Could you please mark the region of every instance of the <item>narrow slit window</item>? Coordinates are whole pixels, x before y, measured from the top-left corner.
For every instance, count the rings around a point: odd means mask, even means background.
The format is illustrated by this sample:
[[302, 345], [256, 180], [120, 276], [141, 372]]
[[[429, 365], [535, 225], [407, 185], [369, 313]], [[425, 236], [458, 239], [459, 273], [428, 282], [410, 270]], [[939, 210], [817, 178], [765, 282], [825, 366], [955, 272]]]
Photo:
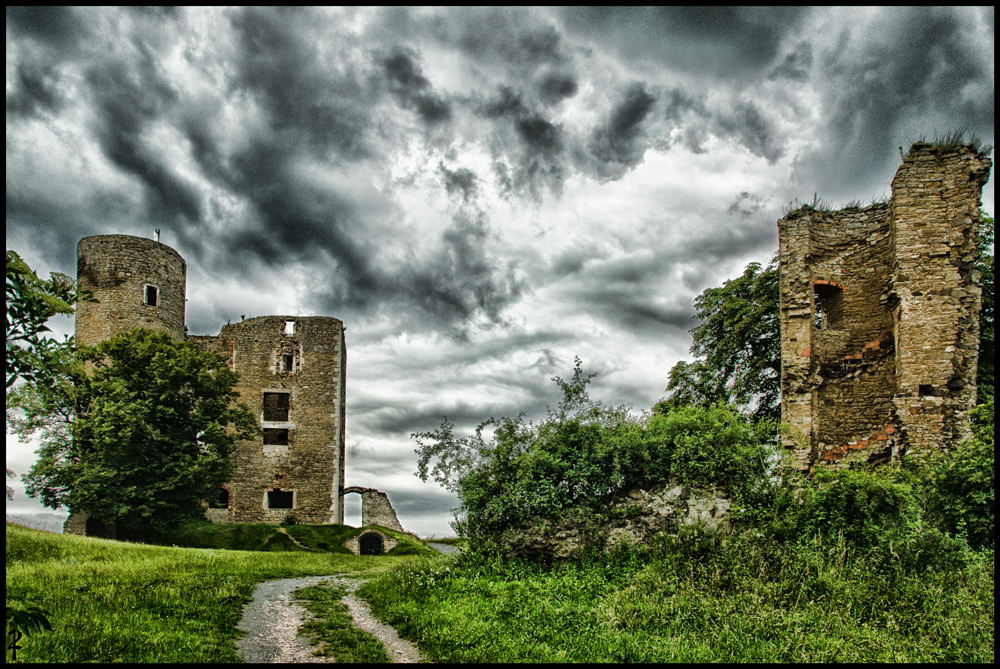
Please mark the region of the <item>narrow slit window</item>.
[[273, 509], [289, 509], [293, 508], [293, 491], [284, 491], [280, 489], [275, 489], [267, 493], [268, 501], [268, 508]]
[[295, 320], [285, 320], [284, 334], [290, 336], [295, 334]]
[[287, 422], [289, 418], [290, 397], [290, 393], [264, 393], [264, 413], [263, 420], [269, 422]]
[[144, 286], [144, 304], [155, 307], [158, 306], [158, 287], [148, 284]]
[[288, 445], [289, 429], [264, 429], [264, 435], [263, 437], [265, 445]]

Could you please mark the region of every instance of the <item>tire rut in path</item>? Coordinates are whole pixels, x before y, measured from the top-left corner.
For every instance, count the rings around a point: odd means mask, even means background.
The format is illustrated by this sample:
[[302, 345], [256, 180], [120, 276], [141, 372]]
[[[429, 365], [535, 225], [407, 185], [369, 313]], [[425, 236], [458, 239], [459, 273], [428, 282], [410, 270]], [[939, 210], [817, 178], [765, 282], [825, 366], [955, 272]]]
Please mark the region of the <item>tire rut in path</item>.
[[263, 582], [256, 588], [251, 603], [247, 604], [238, 628], [248, 634], [237, 642], [240, 653], [247, 662], [262, 663], [289, 662], [322, 662], [333, 661], [312, 654], [313, 648], [306, 639], [298, 636], [298, 630], [302, 623], [310, 618], [311, 614], [293, 600], [292, 592], [300, 588], [329, 581], [342, 585], [348, 591], [341, 601], [346, 605], [357, 627], [372, 634], [382, 642], [392, 662], [401, 663], [421, 662], [419, 652], [413, 644], [399, 637], [393, 628], [376, 620], [365, 602], [355, 597], [353, 593], [363, 581], [335, 576], [317, 576]]

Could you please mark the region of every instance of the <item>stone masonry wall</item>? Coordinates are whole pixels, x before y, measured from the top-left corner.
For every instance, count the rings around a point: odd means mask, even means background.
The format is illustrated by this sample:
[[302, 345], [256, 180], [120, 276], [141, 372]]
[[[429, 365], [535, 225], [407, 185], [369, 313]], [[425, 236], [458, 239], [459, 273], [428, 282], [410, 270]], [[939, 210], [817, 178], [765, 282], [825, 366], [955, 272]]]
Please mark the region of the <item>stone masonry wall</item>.
[[358, 493], [362, 495], [362, 526], [367, 527], [376, 525], [401, 532], [406, 532], [400, 524], [394, 509], [389, 501], [387, 494], [376, 489], [354, 486], [343, 489], [343, 494]]
[[692, 488], [672, 481], [662, 485], [632, 489], [624, 498], [607, 500], [601, 511], [607, 519], [594, 524], [588, 516], [576, 517], [570, 515], [557, 519], [539, 519], [504, 532], [498, 538], [502, 550], [508, 556], [541, 555], [562, 559], [580, 557], [585, 549], [596, 545], [608, 550], [620, 543], [647, 544], [657, 534], [675, 534], [681, 527], [698, 526], [709, 536], [729, 531], [730, 503], [724, 491]]
[[[294, 515], [299, 522], [308, 524], [343, 523], [342, 491], [345, 460], [344, 456], [346, 368], [343, 325], [338, 319], [325, 317], [266, 316], [224, 326], [219, 337], [194, 337], [190, 339], [229, 358], [234, 369], [240, 373], [240, 401], [248, 405], [265, 431], [265, 438], [238, 442], [234, 456], [234, 474], [229, 486], [229, 511], [225, 521], [279, 523], [288, 515]], [[293, 508], [269, 508], [269, 491], [293, 492]], [[265, 395], [280, 396], [285, 407], [277, 409], [282, 415], [268, 414], [265, 409]]]
[[794, 427], [783, 443], [794, 466], [805, 473], [819, 461], [840, 466], [854, 461], [883, 462], [899, 458], [904, 453], [954, 447], [968, 435], [964, 413], [974, 406], [980, 288], [972, 270], [979, 200], [991, 163], [964, 146], [941, 156], [929, 145], [916, 144], [897, 173], [889, 203], [832, 212], [803, 207], [779, 220], [782, 366], [782, 419]]
[[[77, 278], [80, 290], [92, 290], [99, 303], [81, 302], [77, 305], [75, 337], [78, 344], [93, 345], [138, 327], [167, 332], [176, 341], [184, 340], [185, 334], [186, 263], [174, 249], [154, 240], [124, 235], [102, 235], [81, 239], [77, 248], [78, 263]], [[151, 306], [145, 303], [145, 285], [157, 287], [157, 306]]]

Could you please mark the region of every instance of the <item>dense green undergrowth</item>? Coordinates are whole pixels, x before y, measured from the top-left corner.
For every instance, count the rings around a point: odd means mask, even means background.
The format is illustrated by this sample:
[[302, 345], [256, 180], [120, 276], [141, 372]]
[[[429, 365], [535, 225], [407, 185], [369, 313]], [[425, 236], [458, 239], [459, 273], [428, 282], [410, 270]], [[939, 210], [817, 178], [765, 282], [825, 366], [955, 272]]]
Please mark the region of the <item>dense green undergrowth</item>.
[[49, 611], [53, 629], [21, 639], [18, 662], [171, 662], [210, 663], [240, 661], [234, 641], [239, 635], [236, 627], [257, 583], [267, 580], [294, 577], [384, 570], [414, 558], [409, 557], [344, 555], [307, 551], [284, 552], [199, 549], [155, 546], [49, 533], [6, 523], [6, 599], [8, 607], [25, 601]]
[[[611, 410], [588, 400], [579, 361], [571, 382], [556, 379], [564, 394], [561, 403], [538, 426], [507, 418], [482, 422], [472, 437], [456, 438], [449, 423], [419, 437], [420, 477], [430, 475], [457, 491], [461, 505], [454, 525], [469, 541], [461, 554], [451, 558], [414, 562], [377, 576], [359, 589], [377, 615], [415, 643], [429, 660], [453, 662], [705, 662], [765, 662], [994, 661], [994, 436], [992, 395], [973, 414], [973, 438], [953, 452], [876, 468], [814, 469], [811, 479], [783, 469], [773, 447], [773, 423], [754, 422], [728, 406], [665, 406], [660, 414], [634, 416], [623, 408]], [[549, 521], [571, 513], [600, 523], [600, 495], [667, 480], [726, 489], [732, 504], [729, 532], [708, 537], [696, 524], [653, 537], [652, 545], [607, 547], [597, 532], [580, 560], [561, 562], [550, 552], [518, 558], [496, 539], [499, 532], [530, 519]], [[489, 441], [481, 435], [489, 426], [495, 428]]]
[[857, 551], [840, 537], [787, 544], [770, 537], [749, 534], [709, 543], [694, 534], [645, 551], [625, 550], [572, 563], [545, 566], [470, 553], [454, 558], [418, 561], [381, 574], [362, 586], [358, 594], [369, 600], [376, 615], [415, 643], [429, 660], [439, 662], [799, 662], [960, 661], [993, 662], [993, 550], [966, 554], [952, 569], [915, 571], [887, 550]]

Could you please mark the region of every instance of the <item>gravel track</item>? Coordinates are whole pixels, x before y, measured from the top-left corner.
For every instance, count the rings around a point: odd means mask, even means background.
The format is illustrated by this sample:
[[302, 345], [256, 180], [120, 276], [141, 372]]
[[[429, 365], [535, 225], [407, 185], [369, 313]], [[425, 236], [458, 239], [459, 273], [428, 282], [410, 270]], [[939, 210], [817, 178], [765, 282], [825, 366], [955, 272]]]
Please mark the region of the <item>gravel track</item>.
[[347, 605], [357, 627], [372, 634], [383, 643], [391, 660], [397, 663], [421, 662], [419, 652], [413, 644], [400, 638], [393, 628], [376, 620], [365, 602], [355, 597], [353, 593], [363, 582], [357, 579], [334, 576], [316, 576], [263, 582], [255, 589], [252, 602], [246, 605], [238, 628], [248, 634], [237, 641], [238, 649], [248, 663], [307, 662], [311, 663], [333, 661], [312, 655], [313, 648], [306, 639], [298, 636], [298, 628], [313, 615], [294, 601], [291, 593], [300, 588], [328, 581], [343, 585], [349, 593], [341, 600]]

